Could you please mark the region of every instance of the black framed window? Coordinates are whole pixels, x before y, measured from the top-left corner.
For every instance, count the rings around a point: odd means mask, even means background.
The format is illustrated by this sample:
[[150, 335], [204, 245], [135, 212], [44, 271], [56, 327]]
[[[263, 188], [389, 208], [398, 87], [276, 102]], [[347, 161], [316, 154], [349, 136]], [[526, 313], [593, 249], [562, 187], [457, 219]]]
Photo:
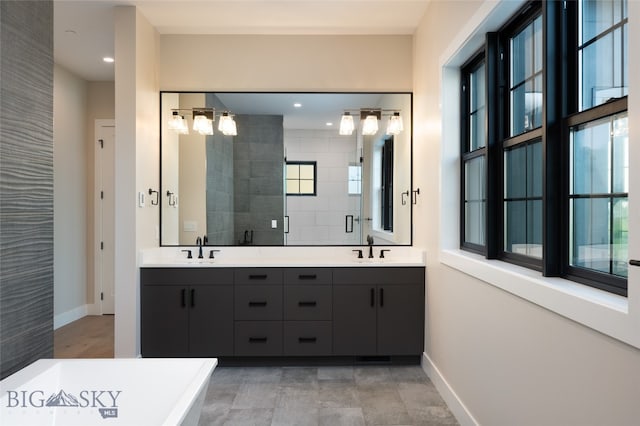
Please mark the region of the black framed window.
[[478, 252], [484, 252], [486, 235], [485, 231], [486, 221], [486, 120], [486, 67], [484, 59], [484, 53], [480, 53], [463, 67], [462, 76], [462, 154], [462, 186], [461, 191], [463, 195], [461, 207], [462, 216], [461, 227], [461, 245], [467, 249]]
[[543, 163], [542, 159], [543, 109], [543, 79], [544, 73], [543, 50], [542, 11], [539, 3], [532, 3], [527, 11], [505, 29], [502, 34], [503, 75], [508, 75], [508, 96], [504, 101], [508, 114], [503, 114], [498, 121], [508, 128], [503, 132], [507, 137], [502, 140], [503, 187], [502, 191], [503, 225], [502, 257], [507, 258], [516, 263], [540, 269], [543, 256], [543, 194], [542, 185]]
[[316, 168], [317, 164], [315, 161], [286, 161], [286, 196], [315, 196], [317, 193], [317, 172]]
[[[461, 248], [541, 271], [544, 276], [562, 277], [621, 295], [627, 295], [629, 146], [627, 105], [628, 87], [628, 33], [627, 0], [581, 0], [574, 2], [548, 1], [530, 1], [497, 32], [488, 34], [482, 53], [475, 55], [461, 69]], [[486, 86], [480, 89], [476, 83], [483, 72]]]
[[389, 231], [393, 231], [393, 185], [394, 163], [394, 142], [393, 135], [384, 140], [381, 150], [381, 229]]

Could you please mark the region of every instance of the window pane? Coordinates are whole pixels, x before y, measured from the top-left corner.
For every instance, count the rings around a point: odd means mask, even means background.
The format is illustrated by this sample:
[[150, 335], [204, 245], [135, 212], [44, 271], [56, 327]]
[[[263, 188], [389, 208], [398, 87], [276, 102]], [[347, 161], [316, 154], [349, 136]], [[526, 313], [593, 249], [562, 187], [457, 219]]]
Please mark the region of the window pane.
[[300, 191], [299, 181], [297, 180], [291, 180], [287, 179], [286, 184], [287, 187], [286, 192], [288, 194], [298, 194]]
[[314, 178], [314, 170], [315, 166], [310, 164], [308, 165], [300, 165], [300, 179], [309, 179], [313, 180]]
[[505, 233], [504, 250], [508, 252], [527, 255], [526, 232], [527, 234], [526, 217], [526, 201], [507, 201], [505, 204], [505, 210], [504, 214], [505, 220]]
[[580, 9], [582, 17], [581, 21], [582, 29], [582, 35], [580, 44], [584, 44], [608, 29], [623, 19], [627, 18], [626, 5], [627, 2], [622, 0], [609, 0], [605, 1], [599, 0], [582, 0]]
[[610, 221], [609, 212], [609, 198], [604, 198], [588, 199], [573, 199], [571, 205], [571, 240], [570, 265], [591, 269], [609, 274], [610, 249], [609, 238], [609, 225]]
[[571, 145], [571, 194], [603, 194], [609, 192], [610, 184], [610, 118], [581, 126], [572, 132]]
[[485, 90], [485, 67], [483, 63], [478, 69], [471, 73], [470, 78], [470, 83], [471, 88], [470, 93], [470, 98], [471, 112], [483, 107], [485, 104], [486, 91]]
[[519, 33], [512, 38], [511, 43], [511, 87], [513, 87], [524, 81], [533, 74], [533, 26], [531, 23]]
[[484, 232], [485, 226], [485, 205], [484, 201], [467, 201], [465, 205], [465, 242], [481, 245], [485, 245], [485, 237]]
[[627, 193], [629, 185], [628, 178], [629, 165], [628, 148], [628, 119], [626, 114], [614, 119], [613, 124], [613, 193]]
[[542, 259], [543, 237], [542, 226], [542, 206], [543, 208], [542, 200], [532, 200], [527, 202], [527, 250], [526, 254], [531, 257]]
[[314, 192], [314, 181], [312, 180], [301, 180], [299, 183], [300, 193], [303, 194], [313, 194]]
[[542, 33], [543, 35], [542, 26], [542, 18], [540, 17], [534, 21], [534, 72], [538, 72], [542, 71], [542, 52]]
[[485, 187], [484, 157], [477, 157], [465, 163], [465, 241], [471, 243], [481, 245], [485, 244]]
[[612, 246], [612, 274], [627, 277], [628, 275], [627, 269], [628, 263], [628, 203], [627, 198], [614, 198], [613, 215]]
[[504, 178], [505, 192], [505, 198], [522, 198], [526, 197], [526, 169], [526, 146], [525, 146], [505, 151], [505, 174]]
[[527, 148], [527, 197], [542, 197], [543, 193], [542, 189], [543, 183], [542, 174], [543, 176], [542, 145], [541, 141], [536, 143], [529, 144]]
[[287, 164], [286, 169], [286, 177], [289, 179], [298, 179], [300, 175], [299, 168], [300, 167], [296, 164], [290, 165], [292, 164]]
[[361, 182], [359, 181], [349, 181], [348, 184], [348, 193], [354, 195], [361, 194]]
[[626, 72], [626, 49], [623, 45], [622, 29], [618, 29], [589, 45], [580, 51], [581, 73], [581, 111], [605, 103], [608, 99], [626, 96], [628, 91]]
[[485, 140], [485, 111], [484, 106], [471, 115], [471, 130], [470, 134], [471, 138], [470, 145], [470, 151], [480, 148], [484, 147], [486, 143]]
[[470, 86], [469, 95], [469, 99], [470, 109], [467, 113], [469, 116], [470, 129], [469, 127], [470, 138], [467, 150], [472, 151], [485, 146], [485, 102], [486, 92], [485, 88], [486, 84], [485, 79], [485, 66], [483, 62], [473, 71], [469, 75]]

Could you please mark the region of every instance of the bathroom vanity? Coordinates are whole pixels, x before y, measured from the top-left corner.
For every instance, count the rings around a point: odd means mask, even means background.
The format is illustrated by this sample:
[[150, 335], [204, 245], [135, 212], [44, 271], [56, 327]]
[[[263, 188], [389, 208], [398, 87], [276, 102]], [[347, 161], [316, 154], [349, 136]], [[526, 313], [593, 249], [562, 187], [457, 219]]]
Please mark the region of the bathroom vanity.
[[243, 360], [300, 358], [347, 359], [399, 360], [413, 358], [417, 361], [423, 352], [424, 326], [424, 265], [419, 263], [399, 263], [349, 262], [336, 266], [298, 266], [299, 262], [271, 262], [275, 266], [230, 266], [226, 263], [203, 263], [197, 264], [157, 264], [141, 267], [141, 348], [143, 357], [217, 357], [228, 360]]

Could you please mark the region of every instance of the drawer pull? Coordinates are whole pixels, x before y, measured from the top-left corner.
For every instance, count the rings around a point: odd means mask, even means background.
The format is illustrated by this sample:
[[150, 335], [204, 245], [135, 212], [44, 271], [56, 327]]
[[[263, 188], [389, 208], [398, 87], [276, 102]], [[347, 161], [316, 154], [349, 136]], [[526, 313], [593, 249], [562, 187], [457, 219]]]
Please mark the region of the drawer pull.
[[249, 337], [249, 343], [266, 343], [268, 339], [266, 338], [268, 337]]
[[181, 306], [182, 308], [186, 307], [186, 289], [181, 289]]
[[298, 306], [303, 307], [314, 307], [318, 304], [317, 303], [316, 301], [299, 301], [298, 304]]
[[267, 303], [266, 301], [257, 301], [253, 302], [251, 301], [248, 303], [249, 307], [264, 307], [268, 304]]
[[315, 343], [317, 340], [317, 338], [315, 337], [299, 337], [298, 340], [299, 343]]
[[250, 276], [249, 274], [249, 279], [252, 280], [263, 280], [267, 279], [267, 274], [251, 274]]
[[301, 274], [297, 277], [301, 280], [313, 280], [317, 279], [317, 275], [315, 274]]

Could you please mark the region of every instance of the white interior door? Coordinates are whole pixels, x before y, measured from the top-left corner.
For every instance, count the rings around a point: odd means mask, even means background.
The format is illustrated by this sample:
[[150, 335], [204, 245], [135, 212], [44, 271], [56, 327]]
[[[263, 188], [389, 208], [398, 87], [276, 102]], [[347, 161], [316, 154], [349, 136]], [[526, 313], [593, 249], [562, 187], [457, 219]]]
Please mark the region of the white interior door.
[[114, 284], [115, 227], [114, 220], [115, 214], [114, 189], [115, 173], [115, 120], [96, 120], [95, 125], [96, 142], [95, 147], [95, 196], [94, 203], [95, 225], [95, 291], [97, 302], [100, 306], [102, 314], [114, 314], [115, 295]]

